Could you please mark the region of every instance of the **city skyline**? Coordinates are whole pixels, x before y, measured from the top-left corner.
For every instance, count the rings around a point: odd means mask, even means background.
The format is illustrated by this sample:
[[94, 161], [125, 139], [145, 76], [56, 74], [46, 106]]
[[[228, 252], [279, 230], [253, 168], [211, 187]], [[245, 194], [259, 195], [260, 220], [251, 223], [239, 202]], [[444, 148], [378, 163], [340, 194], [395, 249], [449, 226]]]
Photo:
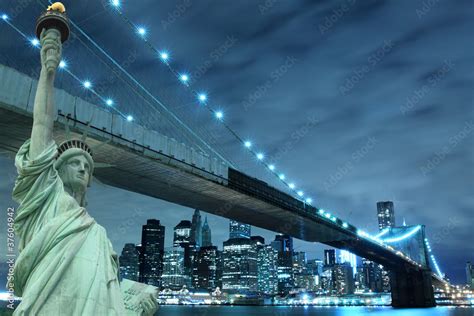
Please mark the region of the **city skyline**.
[[[155, 21], [149, 20], [151, 41], [168, 45], [176, 63], [194, 73], [210, 59], [211, 65], [195, 83], [223, 106], [226, 121], [264, 150], [266, 155], [313, 198], [315, 206], [322, 207], [368, 232], [378, 232], [376, 202], [388, 200], [395, 202], [396, 224], [405, 218], [408, 225], [424, 224], [440, 265], [455, 283], [465, 283], [465, 263], [473, 260], [474, 244], [459, 242], [472, 239], [470, 218], [474, 207], [472, 196], [473, 163], [472, 86], [470, 35], [469, 2], [439, 3], [422, 15], [417, 14], [420, 5], [406, 1], [396, 5], [386, 2], [369, 2], [356, 5], [323, 32], [320, 26], [338, 5], [301, 1], [298, 10], [281, 3], [268, 9], [268, 14], [262, 15], [257, 7], [234, 3], [230, 6], [206, 3], [190, 7], [186, 13], [165, 29], [161, 23], [174, 8], [174, 3], [164, 3]], [[167, 228], [165, 242], [172, 240], [169, 230], [185, 218], [191, 220], [194, 210], [94, 182], [88, 196], [88, 212], [105, 228], [117, 254], [127, 242], [139, 242], [141, 227], [149, 218], [158, 218]], [[156, 58], [147, 53], [134, 37], [125, 31], [121, 32], [130, 46], [122, 50], [110, 35], [110, 25], [121, 31], [111, 14], [95, 15], [94, 9], [83, 3], [71, 9], [74, 19], [87, 22], [82, 26], [124, 63], [132, 55], [134, 74], [153, 90], [165, 96], [172, 94], [164, 74], [156, 75]], [[23, 42], [14, 32], [4, 31], [5, 40], [0, 45], [0, 62], [30, 75], [38, 65], [37, 51]], [[117, 94], [122, 87], [115, 81], [107, 82], [105, 70], [92, 63], [92, 58], [77, 42], [67, 51], [72, 69], [92, 78], [108, 93]], [[17, 205], [10, 198], [16, 173], [12, 155], [4, 152], [0, 158], [0, 207], [4, 210]], [[260, 175], [264, 171], [234, 144], [224, 138], [215, 145], [226, 152], [247, 171]], [[228, 237], [228, 220], [202, 212], [203, 219], [207, 214], [214, 244], [220, 246]], [[271, 78], [272, 73], [282, 65], [287, 65], [287, 72], [253, 103], [248, 99]], [[34, 4], [21, 14], [19, 28], [32, 31], [39, 6]], [[295, 240], [295, 249], [319, 255], [327, 246]], [[57, 85], [82, 97], [90, 97], [64, 75], [60, 75]], [[218, 126], [203, 119], [201, 124], [210, 128], [213, 137], [222, 133]], [[274, 233], [252, 227], [253, 235], [263, 235], [267, 241]], [[245, 16], [262, 32], [246, 27], [238, 16]], [[177, 108], [187, 105], [180, 96], [168, 99]], [[228, 48], [216, 61], [210, 54], [221, 47]], [[138, 21], [142, 16], [143, 8], [137, 7], [130, 14]], [[437, 78], [436, 85], [423, 91], [426, 84]], [[5, 9], [15, 8], [16, 2], [8, 0]], [[363, 66], [370, 66], [370, 71], [357, 76]], [[203, 23], [202, 10], [206, 6], [207, 21]], [[202, 119], [202, 113], [195, 111], [192, 116]], [[0, 219], [4, 223], [7, 217], [2, 211]], [[5, 236], [0, 236], [0, 243], [5, 244]], [[383, 53], [382, 58], [368, 59]], [[268, 175], [261, 178], [270, 183]]]
[[[223, 249], [219, 251], [217, 245], [209, 243], [205, 246], [200, 247], [193, 240], [191, 232], [191, 221], [183, 219], [173, 229], [174, 233], [173, 246], [158, 250], [159, 256], [164, 256], [162, 263], [164, 267], [163, 275], [159, 277], [162, 282], [154, 283], [164, 291], [179, 291], [186, 288], [192, 291], [210, 293], [219, 288], [224, 292], [230, 294], [240, 294], [259, 293], [263, 295], [271, 295], [306, 292], [321, 295], [361, 295], [369, 293], [390, 293], [392, 276], [382, 265], [363, 258], [357, 260], [356, 256], [345, 250], [337, 249], [324, 249], [324, 259], [308, 257], [305, 251], [295, 251], [293, 247], [293, 238], [283, 234], [276, 234], [274, 240], [265, 241], [263, 237], [250, 234], [251, 226], [230, 220], [229, 225], [229, 239], [223, 242]], [[120, 269], [122, 277], [136, 280], [136, 270], [143, 271], [142, 265], [146, 264], [142, 259], [138, 260], [138, 254], [135, 249], [140, 253], [140, 258], [149, 256], [154, 257], [153, 251], [147, 253], [142, 245], [125, 244], [120, 257]], [[419, 246], [425, 248], [424, 232], [422, 231], [411, 238], [403, 238], [394, 246], [404, 252], [411, 248], [411, 252], [405, 252], [418, 262], [423, 262], [426, 251], [431, 251], [429, 244], [426, 250], [415, 249]], [[389, 225], [390, 234], [403, 235], [415, 226], [394, 226], [394, 206], [392, 201], [377, 202], [377, 216], [380, 222], [380, 213], [384, 214], [382, 222]], [[471, 263], [467, 261], [466, 268], [467, 287], [472, 289], [474, 282], [474, 270]], [[159, 220], [149, 219], [143, 227], [142, 241], [151, 223], [159, 224]], [[194, 210], [193, 223], [199, 215], [200, 211]], [[386, 227], [380, 227], [381, 234], [385, 234]], [[207, 225], [201, 231], [212, 231]], [[385, 208], [389, 205], [390, 212]], [[157, 276], [162, 272], [156, 271]]]

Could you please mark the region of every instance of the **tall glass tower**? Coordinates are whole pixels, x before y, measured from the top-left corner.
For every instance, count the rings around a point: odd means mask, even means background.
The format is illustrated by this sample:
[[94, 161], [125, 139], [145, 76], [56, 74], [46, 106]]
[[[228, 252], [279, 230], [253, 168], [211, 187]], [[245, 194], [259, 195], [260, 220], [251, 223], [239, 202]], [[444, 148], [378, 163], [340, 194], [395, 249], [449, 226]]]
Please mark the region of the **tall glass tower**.
[[159, 220], [153, 219], [148, 219], [147, 224], [142, 226], [142, 239], [140, 257], [140, 279], [139, 277], [140, 282], [161, 287], [161, 277], [163, 269], [164, 241], [165, 231], [165, 227], [161, 225]]
[[395, 227], [395, 225], [394, 205], [392, 201], [380, 201], [382, 202], [377, 202], [377, 214], [378, 218], [379, 228], [380, 231], [386, 228], [387, 228]]

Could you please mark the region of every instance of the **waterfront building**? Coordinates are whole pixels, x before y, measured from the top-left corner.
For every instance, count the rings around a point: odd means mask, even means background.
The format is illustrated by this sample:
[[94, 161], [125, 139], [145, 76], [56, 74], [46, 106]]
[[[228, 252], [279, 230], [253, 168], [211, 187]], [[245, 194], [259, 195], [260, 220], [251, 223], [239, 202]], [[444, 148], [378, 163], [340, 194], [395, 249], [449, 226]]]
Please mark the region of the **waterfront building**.
[[261, 245], [257, 246], [258, 252], [257, 262], [258, 268], [258, 292], [269, 295], [277, 293], [278, 289], [278, 252], [270, 245]]
[[[182, 248], [184, 253], [184, 272], [189, 280], [191, 280], [193, 271], [193, 262], [196, 250], [196, 246], [192, 240], [192, 223], [188, 220], [182, 220], [178, 225], [174, 227], [174, 233], [173, 246]], [[189, 287], [192, 284], [188, 284]]]
[[224, 242], [223, 247], [223, 264], [222, 287], [225, 292], [231, 293], [235, 293], [258, 292], [258, 286], [257, 249], [256, 242], [248, 238], [233, 238]]
[[165, 227], [161, 225], [159, 220], [153, 219], [148, 219], [146, 224], [142, 226], [142, 239], [139, 258], [140, 263], [139, 266], [139, 278], [140, 282], [160, 287], [161, 285], [161, 277], [163, 270], [163, 263], [165, 231]]
[[215, 290], [217, 286], [217, 276], [218, 256], [218, 252], [217, 247], [213, 246], [202, 246], [197, 252], [194, 260], [193, 275], [193, 285], [194, 289], [198, 290], [211, 292]]
[[353, 271], [351, 266], [349, 262], [340, 263], [336, 264], [332, 267], [332, 278], [333, 284], [332, 289], [333, 294], [340, 295], [348, 295], [354, 293], [354, 284]]
[[139, 252], [138, 252], [135, 244], [131, 243], [127, 243], [124, 247], [120, 256], [119, 261], [120, 266], [119, 270], [121, 279], [127, 279], [135, 281], [138, 281], [139, 275]]
[[189, 278], [185, 273], [184, 260], [184, 253], [183, 249], [177, 247], [173, 247], [165, 250], [163, 262], [162, 287], [166, 289], [177, 290], [181, 290], [186, 284], [186, 286], [190, 283]]
[[279, 234], [275, 236], [275, 240], [270, 244], [274, 249], [278, 251], [278, 292], [283, 294], [287, 294], [294, 288], [293, 265], [293, 239], [289, 235]]

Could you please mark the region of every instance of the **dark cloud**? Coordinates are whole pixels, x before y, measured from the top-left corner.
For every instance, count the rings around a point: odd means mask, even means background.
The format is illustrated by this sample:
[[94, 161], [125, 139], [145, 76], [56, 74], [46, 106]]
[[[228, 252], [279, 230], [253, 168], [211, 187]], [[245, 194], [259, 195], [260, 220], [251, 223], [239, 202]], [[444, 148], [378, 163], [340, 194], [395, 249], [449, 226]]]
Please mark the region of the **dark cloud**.
[[[474, 9], [470, 1], [296, 1], [289, 3], [278, 1], [219, 2], [213, 1], [161, 1], [143, 0], [138, 4], [123, 0], [124, 10], [136, 23], [149, 27], [149, 41], [161, 49], [168, 49], [178, 70], [193, 72], [207, 64], [206, 69], [193, 86], [198, 91], [207, 91], [216, 105], [223, 108], [227, 123], [269, 156], [278, 155], [277, 166], [320, 205], [356, 225], [375, 232], [377, 228], [375, 203], [380, 200], [394, 200], [398, 224], [405, 218], [408, 224], [424, 223], [441, 267], [456, 282], [464, 282], [463, 268], [466, 261], [473, 260], [472, 230], [474, 159], [474, 132], [465, 126], [474, 121], [473, 100], [473, 65], [474, 47], [470, 30], [474, 29]], [[277, 186], [273, 179], [224, 132], [175, 80], [152, 52], [123, 24], [118, 16], [93, 0], [67, 4], [69, 15], [106, 51], [149, 91], [241, 169]], [[105, 226], [117, 252], [127, 242], [139, 242], [141, 225], [149, 218], [159, 218], [167, 227], [166, 241], [170, 245], [172, 228], [182, 219], [190, 219], [193, 210], [95, 183], [91, 190], [89, 212]], [[72, 69], [81, 78], [87, 77], [117, 99], [122, 111], [131, 113], [157, 130], [164, 131], [179, 139], [182, 135], [177, 132], [159, 108], [141, 88], [133, 84], [122, 74], [120, 80], [113, 75], [114, 66], [84, 36], [79, 36], [64, 50]], [[30, 48], [7, 25], [1, 24], [0, 62], [28, 74], [34, 74], [38, 66], [37, 50]], [[34, 1], [18, 12], [18, 1], [6, 0], [0, 8], [13, 16], [17, 26], [30, 35], [41, 7]], [[14, 204], [10, 197], [15, 173], [12, 157], [0, 158], [0, 200], [2, 211]], [[209, 215], [214, 240], [220, 247], [227, 236], [227, 220]], [[65, 74], [60, 74], [55, 85], [81, 97], [94, 99]], [[296, 241], [297, 249], [306, 251], [313, 257], [321, 257], [323, 246]], [[295, 142], [292, 136], [304, 126], [311, 115], [316, 115], [320, 121]], [[217, 58], [211, 53], [223, 46], [230, 35], [238, 40]], [[453, 66], [436, 80], [432, 80], [448, 60]], [[274, 233], [254, 228], [254, 232], [270, 240]], [[282, 72], [281, 67], [289, 57], [297, 60]], [[391, 48], [381, 53], [387, 42], [392, 43]], [[342, 177], [336, 181], [331, 180], [342, 171]], [[370, 138], [375, 138], [374, 145], [368, 148]], [[331, 20], [323, 33], [320, 27]], [[254, 102], [245, 107], [245, 102], [253, 98]], [[349, 163], [352, 167], [341, 171]], [[280, 74], [275, 81], [275, 70]], [[339, 10], [345, 4], [348, 10]]]

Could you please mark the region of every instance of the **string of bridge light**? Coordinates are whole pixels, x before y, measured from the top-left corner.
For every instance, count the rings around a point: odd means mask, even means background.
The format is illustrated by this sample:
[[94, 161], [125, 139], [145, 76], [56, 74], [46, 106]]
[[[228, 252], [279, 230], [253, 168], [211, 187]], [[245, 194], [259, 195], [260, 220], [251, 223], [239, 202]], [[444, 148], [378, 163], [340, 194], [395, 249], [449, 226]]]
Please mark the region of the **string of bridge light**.
[[[62, 59], [58, 66], [59, 69], [67, 73], [78, 82], [86, 89], [92, 93], [97, 97], [108, 107], [112, 109], [125, 119], [130, 122], [134, 120], [133, 115], [126, 115], [118, 109], [115, 105], [115, 101], [110, 98], [106, 98], [102, 96], [94, 89], [91, 81], [87, 79], [86, 80], [82, 80], [71, 71], [68, 67], [68, 62], [64, 59]], [[11, 22], [9, 16], [6, 14], [1, 14], [1, 20], [2, 20], [24, 38], [32, 47], [37, 48], [41, 48], [40, 41], [34, 36], [28, 36], [23, 32], [16, 26]]]
[[438, 275], [442, 278], [443, 278], [443, 275], [440, 269], [436, 259], [433, 253], [428, 239], [426, 237], [424, 240], [426, 247], [428, 251], [428, 254], [432, 261], [436, 270]]
[[277, 172], [276, 167], [273, 163], [265, 161], [265, 157], [264, 153], [253, 149], [255, 147], [252, 141], [243, 138], [232, 128], [224, 122], [224, 111], [214, 108], [210, 105], [208, 95], [204, 92], [193, 89], [191, 85], [191, 77], [188, 73], [176, 70], [171, 63], [171, 54], [166, 50], [159, 50], [147, 39], [148, 31], [145, 26], [136, 24], [121, 10], [122, 4], [120, 0], [109, 0], [110, 6], [114, 11], [118, 13], [128, 27], [142, 39], [146, 45], [162, 62], [170, 71], [183, 85], [187, 89], [192, 93], [198, 101], [200, 105], [204, 107], [221, 123], [223, 127], [227, 129], [257, 160], [293, 193], [298, 197], [296, 198], [307, 204], [312, 204], [313, 201], [311, 197], [306, 197], [303, 191], [296, 188], [296, 184], [292, 182], [288, 181], [285, 174]]

